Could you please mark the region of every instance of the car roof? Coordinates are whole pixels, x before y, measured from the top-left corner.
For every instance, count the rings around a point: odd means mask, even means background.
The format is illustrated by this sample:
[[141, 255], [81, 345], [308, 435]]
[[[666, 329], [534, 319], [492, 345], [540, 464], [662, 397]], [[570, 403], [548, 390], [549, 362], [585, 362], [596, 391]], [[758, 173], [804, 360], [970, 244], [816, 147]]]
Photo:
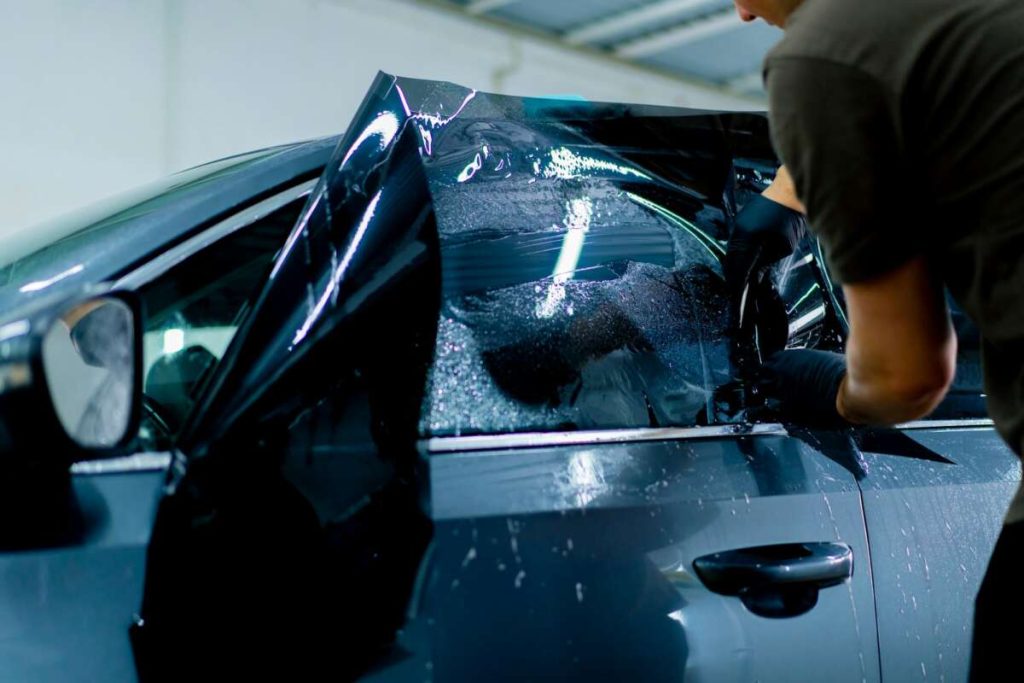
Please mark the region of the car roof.
[[264, 149], [211, 162], [181, 172], [48, 223], [18, 233], [4, 240], [6, 254], [21, 252], [25, 255], [0, 266], [0, 311], [9, 311], [42, 294], [52, 295], [62, 290], [69, 291], [115, 278], [131, 270], [170, 247], [191, 237], [219, 220], [295, 182], [319, 177], [339, 140], [334, 136]]

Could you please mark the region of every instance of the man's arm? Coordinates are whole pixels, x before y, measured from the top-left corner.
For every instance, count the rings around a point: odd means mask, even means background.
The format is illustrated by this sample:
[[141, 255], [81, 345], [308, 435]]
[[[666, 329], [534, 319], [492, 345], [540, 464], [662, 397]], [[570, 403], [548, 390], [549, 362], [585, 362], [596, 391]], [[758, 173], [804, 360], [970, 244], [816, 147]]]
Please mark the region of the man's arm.
[[850, 329], [846, 350], [847, 372], [836, 399], [838, 413], [851, 422], [865, 424], [892, 424], [921, 418], [933, 411], [946, 394], [954, 376], [957, 344], [941, 284], [934, 276], [925, 257], [918, 257], [883, 275], [864, 282], [844, 285]]
[[824, 245], [832, 275], [844, 285], [850, 326], [846, 356], [799, 349], [782, 353], [766, 362], [762, 374], [767, 396], [776, 398], [789, 419], [833, 426], [845, 423], [893, 424], [928, 415], [945, 395], [954, 373], [956, 344], [940, 282], [929, 268], [927, 256], [935, 238], [918, 214], [933, 200], [919, 181], [920, 169], [912, 160], [902, 133], [902, 100], [897, 92], [868, 72], [826, 60], [788, 56], [769, 60], [768, 73], [773, 138], [794, 179], [797, 194], [807, 207], [811, 229]]
[[783, 165], [778, 168], [775, 178], [768, 188], [762, 194], [764, 197], [802, 214], [806, 214], [806, 209], [803, 204], [798, 198], [794, 182], [787, 168]]

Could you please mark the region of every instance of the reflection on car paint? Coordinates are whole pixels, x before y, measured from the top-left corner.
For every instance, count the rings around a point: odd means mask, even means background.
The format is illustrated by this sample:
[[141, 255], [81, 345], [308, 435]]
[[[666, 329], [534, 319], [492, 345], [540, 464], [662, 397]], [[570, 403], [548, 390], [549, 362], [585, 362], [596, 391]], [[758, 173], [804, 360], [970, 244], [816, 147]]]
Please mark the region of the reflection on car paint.
[[[855, 592], [842, 587], [821, 593], [812, 618], [767, 621], [749, 614], [739, 601], [714, 597], [693, 574], [689, 564], [708, 549], [721, 550], [743, 538], [777, 539], [779, 533], [848, 541], [858, 557], [866, 556], [856, 483], [840, 466], [819, 457], [805, 445], [783, 437], [762, 437], [721, 442], [670, 442], [448, 455], [430, 460], [438, 547], [429, 571], [440, 590], [420, 603], [423, 622], [430, 619], [429, 648], [437, 680], [458, 680], [467, 676], [529, 675], [529, 671], [551, 672], [565, 680], [622, 679], [709, 681], [812, 680], [826, 661], [845, 663], [835, 677], [844, 681], [877, 680], [869, 572], [854, 573]], [[824, 623], [830, 639], [817, 656], [793, 657], [792, 642], [819, 642]], [[782, 520], [776, 514], [783, 502], [794, 517]], [[461, 565], [470, 547], [475, 551], [471, 565]]]
[[78, 264], [45, 280], [31, 282], [24, 285], [19, 288], [19, 292], [23, 293], [43, 291], [54, 284], [79, 273], [84, 270], [84, 265]]

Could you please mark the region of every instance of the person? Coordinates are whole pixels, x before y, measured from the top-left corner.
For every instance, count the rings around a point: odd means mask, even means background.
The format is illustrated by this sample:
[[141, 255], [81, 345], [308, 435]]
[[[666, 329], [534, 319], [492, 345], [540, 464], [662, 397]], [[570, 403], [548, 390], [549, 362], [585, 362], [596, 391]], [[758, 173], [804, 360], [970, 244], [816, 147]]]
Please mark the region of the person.
[[[981, 331], [988, 409], [1000, 434], [1019, 456], [1024, 433], [1024, 211], [1024, 5], [1016, 0], [733, 0], [743, 21], [761, 19], [784, 29], [784, 36], [764, 62], [773, 140], [794, 181], [795, 195], [805, 203], [810, 227], [823, 244], [832, 273], [844, 287], [849, 327], [845, 356], [809, 350], [785, 350], [763, 364], [763, 383], [793, 420], [823, 425], [898, 423], [924, 417], [942, 401], [954, 375], [957, 344], [943, 290], [947, 290]], [[971, 670], [972, 680], [990, 680], [1013, 668], [1016, 653], [1012, 625], [1024, 610], [1024, 583], [1015, 575], [1024, 556], [1024, 494], [1012, 502], [977, 599]]]

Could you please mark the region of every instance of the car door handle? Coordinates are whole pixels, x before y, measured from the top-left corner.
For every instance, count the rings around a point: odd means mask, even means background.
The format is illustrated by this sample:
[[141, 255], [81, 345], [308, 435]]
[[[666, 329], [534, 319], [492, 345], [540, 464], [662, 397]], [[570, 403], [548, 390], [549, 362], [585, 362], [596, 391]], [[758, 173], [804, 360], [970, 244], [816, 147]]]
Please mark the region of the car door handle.
[[840, 584], [853, 577], [853, 550], [844, 543], [822, 542], [789, 544], [755, 547], [717, 553], [697, 558], [693, 563], [697, 574], [708, 589], [722, 595], [740, 597], [750, 610], [762, 616], [777, 618], [803, 614], [816, 604], [819, 590]]

